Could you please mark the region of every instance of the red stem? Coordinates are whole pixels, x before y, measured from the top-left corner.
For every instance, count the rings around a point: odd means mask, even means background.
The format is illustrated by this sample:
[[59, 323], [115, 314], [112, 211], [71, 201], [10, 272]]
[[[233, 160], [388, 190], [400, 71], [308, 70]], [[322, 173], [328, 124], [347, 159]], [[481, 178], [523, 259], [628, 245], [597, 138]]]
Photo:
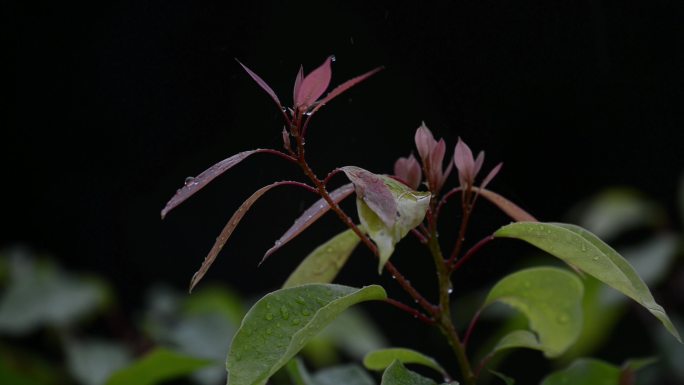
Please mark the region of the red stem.
[[415, 229], [411, 229], [411, 233], [418, 238], [418, 239], [421, 243], [426, 244], [428, 243], [428, 239], [419, 231], [414, 228]]
[[465, 335], [464, 336], [463, 342], [464, 348], [466, 348], [469, 340], [480, 317], [482, 309], [479, 309], [474, 315], [469, 325]]
[[412, 315], [412, 316], [429, 325], [435, 325], [435, 320], [426, 316], [421, 312], [416, 309], [411, 307], [391, 298], [386, 298], [385, 302], [403, 311]]
[[297, 158], [289, 155], [277, 150], [271, 149], [259, 149], [260, 152], [272, 154], [280, 157], [293, 163], [297, 164], [298, 162]]
[[335, 169], [328, 173], [328, 175], [322, 180], [323, 185], [327, 185], [331, 178], [338, 174], [342, 172], [342, 170], [338, 168], [335, 168]]
[[493, 235], [489, 235], [481, 240], [467, 251], [464, 256], [451, 266], [451, 270], [452, 272], [458, 269], [475, 254], [485, 245], [495, 239]]
[[434, 214], [435, 220], [439, 217], [439, 216], [443, 207], [451, 197], [462, 190], [461, 187], [457, 187], [452, 189], [445, 194], [443, 196], [439, 202], [435, 211], [435, 216]]

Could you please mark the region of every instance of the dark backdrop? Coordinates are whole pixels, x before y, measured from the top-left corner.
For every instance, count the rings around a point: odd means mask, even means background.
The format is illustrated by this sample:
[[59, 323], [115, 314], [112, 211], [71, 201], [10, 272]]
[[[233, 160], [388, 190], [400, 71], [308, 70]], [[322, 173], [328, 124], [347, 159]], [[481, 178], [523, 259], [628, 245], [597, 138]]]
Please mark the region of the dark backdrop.
[[[289, 102], [294, 77], [300, 63], [308, 71], [319, 65], [328, 54], [335, 54], [333, 84], [382, 64], [387, 69], [320, 111], [312, 125], [308, 142], [310, 159], [320, 176], [336, 165], [354, 164], [378, 172], [390, 172], [395, 159], [413, 150], [413, 132], [422, 120], [453, 146], [460, 135], [476, 150], [487, 150], [487, 168], [502, 160], [506, 165], [493, 186], [543, 219], [560, 219], [571, 205], [607, 186], [624, 185], [638, 188], [674, 210], [677, 180], [682, 171], [683, 81], [682, 16], [672, 1], [477, 1], [417, 2], [379, 1], [296, 2], [276, 1], [125, 1], [110, 5], [55, 2], [10, 10], [16, 26], [16, 120], [2, 149], [5, 178], [1, 245], [23, 244], [57, 256], [66, 265], [109, 275], [129, 307], [139, 303], [142, 290], [153, 282], [169, 282], [182, 290], [233, 210], [255, 189], [277, 179], [298, 177], [295, 167], [261, 154], [239, 165], [160, 222], [159, 210], [188, 175], [196, 175], [211, 164], [243, 149], [280, 146], [279, 112], [233, 59], [238, 58], [268, 81], [284, 100]], [[286, 188], [265, 197], [246, 218], [207, 278], [221, 280], [247, 294], [277, 288], [304, 254], [341, 226], [331, 217], [282, 250], [257, 271], [256, 261], [314, 197]], [[377, 279], [372, 258], [362, 250], [342, 276], [346, 283], [365, 284]], [[429, 263], [398, 253], [397, 265], [430, 276]], [[487, 216], [475, 226], [490, 231], [507, 220], [481, 205]], [[500, 262], [485, 259], [481, 274], [498, 273]], [[465, 285], [475, 279], [469, 276], [456, 283]]]

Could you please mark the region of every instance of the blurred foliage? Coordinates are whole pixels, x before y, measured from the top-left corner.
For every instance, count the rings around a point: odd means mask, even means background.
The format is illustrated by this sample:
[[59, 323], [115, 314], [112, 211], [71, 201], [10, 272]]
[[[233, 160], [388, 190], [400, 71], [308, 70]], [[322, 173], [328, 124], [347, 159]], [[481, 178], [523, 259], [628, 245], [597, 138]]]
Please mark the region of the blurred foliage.
[[[7, 249], [0, 255], [0, 384], [25, 385], [75, 384], [82, 385], [182, 383], [213, 385], [226, 383], [225, 361], [231, 340], [238, 328], [249, 304], [225, 286], [205, 285], [192, 294], [162, 286], [150, 287], [145, 296], [144, 307], [133, 314], [120, 315], [115, 292], [103, 278], [64, 270], [49, 258], [35, 256], [23, 249]], [[575, 344], [554, 362], [556, 370], [545, 378], [541, 384], [616, 384], [625, 376], [636, 376], [636, 385], [676, 384], [684, 382], [684, 348], [650, 317], [643, 317], [644, 331], [638, 338], [646, 340], [653, 350], [642, 353], [654, 355], [656, 361], [628, 361], [629, 357], [622, 357], [622, 366], [589, 358], [615, 339], [626, 338], [612, 333], [629, 316], [631, 322], [643, 322], [633, 315], [644, 312], [630, 300], [593, 278], [584, 275], [583, 315], [585, 324]], [[659, 298], [669, 298], [676, 306], [667, 308], [677, 329], [684, 330], [684, 316], [676, 301], [680, 301], [681, 284], [673, 280], [683, 275], [681, 257], [684, 244], [681, 230], [675, 233], [669, 225], [681, 218], [639, 193], [628, 189], [609, 189], [579, 204], [570, 211], [568, 220], [585, 227], [616, 247], [630, 262]], [[293, 361], [272, 379], [275, 384], [320, 385], [348, 383], [375, 384], [381, 380], [358, 365], [367, 353], [390, 346], [379, 326], [357, 307], [346, 312], [306, 346], [299, 359]], [[478, 347], [485, 354], [502, 336], [513, 330], [527, 327], [525, 317], [510, 318], [510, 310], [495, 306], [483, 313], [483, 321], [490, 326], [494, 320], [498, 326], [489, 332], [492, 338]], [[503, 383], [509, 374], [496, 372], [505, 355], [491, 361], [482, 382]], [[487, 294], [477, 291], [460, 302], [475, 310]], [[682, 175], [679, 198], [680, 214], [684, 214], [684, 179]], [[604, 383], [594, 379], [598, 372]]]

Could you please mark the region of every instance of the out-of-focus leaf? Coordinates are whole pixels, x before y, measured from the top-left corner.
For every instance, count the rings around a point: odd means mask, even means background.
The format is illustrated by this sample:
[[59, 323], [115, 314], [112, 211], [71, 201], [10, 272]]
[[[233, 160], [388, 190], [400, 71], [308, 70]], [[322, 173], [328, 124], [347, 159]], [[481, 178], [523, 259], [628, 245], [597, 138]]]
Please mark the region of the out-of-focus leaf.
[[363, 363], [365, 367], [371, 370], [383, 370], [390, 366], [396, 359], [403, 364], [416, 364], [425, 366], [435, 370], [444, 376], [448, 376], [443, 367], [434, 359], [414, 350], [405, 348], [388, 348], [369, 352], [364, 358]]
[[110, 385], [152, 385], [161, 383], [176, 378], [186, 376], [202, 368], [212, 364], [212, 360], [201, 359], [181, 354], [162, 348], [157, 348], [129, 366], [114, 373], [105, 384]]
[[680, 178], [678, 193], [678, 200], [680, 211], [680, 218], [684, 218], [684, 172], [681, 173]]
[[256, 83], [270, 96], [279, 108], [282, 108], [282, 105], [278, 98], [276, 94], [268, 84], [259, 76], [243, 64], [238, 60], [236, 60]]
[[60, 327], [72, 324], [86, 315], [93, 313], [104, 305], [107, 299], [107, 287], [97, 280], [74, 276], [61, 271], [58, 267], [46, 261], [34, 261], [29, 256], [22, 254], [15, 254], [10, 260], [11, 280], [7, 288], [0, 298], [0, 333], [19, 335], [27, 333], [39, 327], [48, 325]]
[[108, 341], [98, 340], [67, 340], [65, 347], [67, 355], [67, 365], [71, 374], [81, 385], [104, 385], [113, 373], [129, 364], [132, 358], [131, 355], [123, 345]]
[[229, 344], [245, 313], [242, 303], [227, 289], [216, 286], [203, 287], [191, 296], [159, 288], [151, 292], [147, 307], [148, 311], [145, 318], [145, 330], [158, 345], [174, 347], [177, 351], [194, 357], [209, 359], [216, 363], [192, 373], [191, 377], [202, 384], [209, 385], [225, 382], [226, 375], [224, 362], [228, 352]]
[[556, 357], [565, 351], [578, 337], [582, 327], [581, 303], [583, 292], [582, 282], [573, 274], [562, 269], [546, 267], [539, 267], [522, 270], [509, 275], [498, 282], [491, 290], [487, 297], [483, 306], [487, 306], [497, 301], [510, 305], [524, 314], [529, 319], [529, 327], [538, 335], [538, 342], [534, 342], [531, 333], [514, 332], [506, 336], [497, 346], [494, 351], [514, 347], [539, 348], [547, 357]]
[[530, 222], [535, 222], [538, 220], [514, 203], [496, 192], [482, 188], [473, 187], [472, 189], [495, 205], [512, 219], [519, 222], [523, 221]]
[[[666, 333], [664, 329], [658, 329], [653, 331], [659, 354], [659, 356], [669, 371], [681, 381], [684, 382], [684, 365], [680, 364], [684, 361], [684, 345], [676, 342]], [[680, 318], [675, 314], [673, 317], [673, 321], [677, 328], [681, 330], [684, 328], [684, 319]]]
[[336, 87], [322, 99], [320, 100], [312, 110], [311, 113], [312, 114], [332, 100], [334, 98], [338, 96], [357, 84], [365, 80], [376, 73], [385, 68], [383, 67], [379, 67], [370, 71], [346, 81]]
[[584, 358], [577, 360], [567, 368], [553, 373], [546, 377], [540, 385], [619, 385], [620, 375], [620, 369], [617, 367], [598, 360]]
[[303, 362], [299, 357], [295, 357], [288, 362], [285, 367], [289, 376], [293, 383], [293, 385], [317, 385], [311, 378]]
[[646, 367], [654, 364], [658, 361], [658, 357], [648, 357], [646, 358], [634, 359], [630, 359], [626, 361], [623, 365], [623, 370], [638, 371]]
[[608, 240], [614, 238], [624, 231], [647, 225], [652, 226], [662, 222], [665, 215], [661, 207], [645, 198], [635, 191], [624, 189], [611, 189], [598, 194], [587, 202], [580, 204], [574, 211], [579, 224], [599, 237]]
[[387, 295], [382, 287], [374, 285], [359, 289], [333, 284], [309, 284], [291, 288], [279, 290], [266, 295], [255, 304], [246, 315], [232, 342], [227, 364], [229, 383], [233, 385], [261, 385], [300, 351], [304, 346], [309, 341], [343, 311], [356, 303], [372, 300], [383, 300]]
[[412, 190], [407, 186], [386, 176], [379, 176], [384, 184], [388, 187], [390, 193], [396, 201], [397, 217], [393, 225], [389, 226], [377, 216], [375, 211], [370, 208], [363, 200], [357, 198], [357, 210], [361, 223], [370, 237], [375, 243], [378, 248], [379, 256], [379, 265], [378, 269], [380, 273], [392, 254], [395, 246], [409, 231], [419, 225], [423, 220], [429, 206], [431, 192], [419, 192]]
[[489, 370], [490, 373], [496, 377], [502, 380], [507, 385], [513, 385], [515, 384], [515, 380], [512, 378], [501, 373], [497, 371], [491, 370]]
[[[294, 223], [275, 243], [265, 254], [261, 262], [262, 262], [272, 254], [288, 242], [296, 237], [330, 210], [329, 204], [322, 198], [320, 198], [299, 217]], [[346, 184], [330, 192], [329, 195], [335, 203], [339, 203], [351, 194], [354, 190], [353, 184]]]
[[190, 285], [190, 291], [194, 290], [193, 289], [206, 273], [227, 241], [246, 213], [251, 207], [260, 197], [273, 188], [278, 186], [290, 184], [290, 181], [279, 181], [263, 187], [256, 191], [246, 200], [242, 204], [235, 212], [229, 220], [217, 238], [209, 253], [205, 258], [199, 270], [192, 277]]
[[0, 360], [0, 383], [4, 384], [19, 385], [46, 385], [46, 382], [44, 382], [39, 379], [35, 378], [29, 374], [22, 372], [18, 372], [7, 366], [3, 360]]
[[[350, 308], [333, 321], [330, 325], [319, 334], [318, 338], [330, 340], [333, 344], [355, 359], [360, 360], [364, 357], [367, 352], [387, 347], [388, 343], [382, 333], [369, 317], [360, 309], [356, 308]], [[352, 329], [355, 333], [348, 333]]]
[[662, 322], [665, 327], [677, 340], [681, 342], [679, 334], [672, 324], [664, 309], [655, 300], [646, 285], [629, 263], [613, 249], [587, 230], [575, 225], [556, 223], [540, 223], [518, 222], [503, 227], [493, 234], [497, 237], [515, 238], [523, 240], [559, 258], [569, 264], [600, 280], [638, 302]]
[[544, 347], [539, 341], [535, 334], [526, 330], [514, 330], [501, 338], [492, 350], [492, 352], [498, 352], [506, 349], [517, 348], [527, 348], [537, 350], [544, 351]]
[[328, 283], [332, 282], [346, 262], [353, 251], [360, 241], [359, 237], [350, 229], [349, 229], [332, 238], [318, 247], [305, 258], [293, 272], [284, 284], [282, 288], [287, 288], [309, 283]]
[[389, 187], [381, 176], [355, 166], [347, 166], [340, 168], [353, 183], [357, 196], [357, 200], [361, 200], [382, 222], [385, 226], [390, 227], [394, 226], [397, 216], [397, 202]]
[[238, 153], [215, 164], [200, 174], [196, 177], [187, 178], [184, 184], [168, 202], [161, 212], [162, 219], [172, 210], [200, 190], [217, 177], [253, 154], [260, 152], [269, 151], [262, 149], [256, 149]]
[[321, 370], [314, 374], [313, 378], [315, 382], [315, 385], [376, 385], [375, 381], [364, 369], [357, 365], [351, 364], [347, 365], [344, 365], [332, 367]]

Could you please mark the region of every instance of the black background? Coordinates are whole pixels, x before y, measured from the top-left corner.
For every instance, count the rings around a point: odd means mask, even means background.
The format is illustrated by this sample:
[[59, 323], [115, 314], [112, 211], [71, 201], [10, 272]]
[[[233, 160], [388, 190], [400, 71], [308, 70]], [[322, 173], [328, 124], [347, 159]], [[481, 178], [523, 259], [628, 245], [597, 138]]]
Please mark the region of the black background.
[[[300, 63], [307, 72], [319, 65], [328, 54], [335, 54], [333, 85], [382, 64], [386, 69], [322, 109], [312, 123], [307, 143], [310, 161], [320, 176], [335, 166], [354, 164], [376, 172], [390, 172], [395, 159], [413, 150], [413, 131], [422, 121], [454, 147], [458, 136], [487, 153], [486, 169], [504, 160], [504, 169], [492, 186], [544, 220], [561, 219], [571, 205], [610, 185], [636, 187], [674, 211], [684, 146], [682, 14], [672, 1], [477, 1], [418, 2], [376, 1], [301, 2], [269, 1], [262, 2], [148, 1], [79, 4], [58, 2], [10, 9], [8, 25], [16, 36], [16, 117], [2, 151], [5, 180], [0, 246], [23, 244], [58, 257], [68, 267], [103, 273], [112, 279], [126, 306], [135, 308], [148, 284], [165, 281], [182, 290], [233, 210], [254, 190], [277, 179], [298, 178], [297, 168], [269, 155], [257, 155], [230, 171], [160, 222], [159, 210], [187, 176], [197, 174], [215, 162], [243, 150], [259, 147], [280, 148], [281, 121], [272, 103], [235, 62], [236, 57], [268, 81], [284, 101], [290, 102], [293, 80]], [[332, 217], [299, 237], [258, 270], [256, 264], [262, 254], [315, 197], [285, 187], [254, 206], [208, 275], [248, 294], [277, 288], [303, 255], [342, 226]], [[456, 282], [456, 289], [494, 279], [509, 266], [494, 257], [484, 258]], [[371, 256], [362, 250], [340, 277], [342, 282], [359, 285], [377, 281]], [[398, 253], [395, 262], [430, 293], [429, 259]], [[508, 221], [482, 204], [482, 216], [473, 226], [484, 233]], [[446, 238], [458, 217], [455, 206], [442, 236]], [[518, 250], [509, 244], [492, 247], [495, 255]], [[418, 243], [408, 239], [409, 255]], [[385, 276], [379, 281], [392, 288]]]

